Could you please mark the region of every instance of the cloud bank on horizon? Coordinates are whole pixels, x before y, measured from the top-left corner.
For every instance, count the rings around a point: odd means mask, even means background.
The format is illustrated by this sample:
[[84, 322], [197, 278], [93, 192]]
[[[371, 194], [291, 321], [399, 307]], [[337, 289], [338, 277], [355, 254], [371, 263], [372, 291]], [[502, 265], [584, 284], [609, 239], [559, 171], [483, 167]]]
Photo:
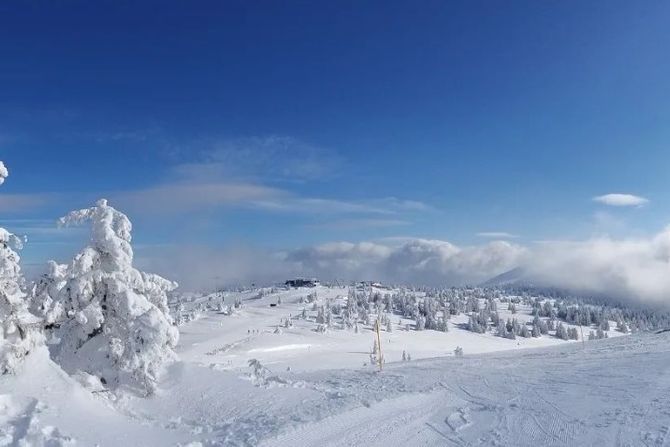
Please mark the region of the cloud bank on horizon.
[[148, 257], [141, 261], [159, 271], [176, 277], [186, 288], [222, 285], [277, 282], [294, 275], [319, 277], [324, 280], [381, 280], [389, 283], [434, 286], [478, 285], [496, 276], [517, 268], [523, 272], [522, 280], [538, 285], [611, 296], [618, 299], [670, 306], [670, 226], [649, 238], [617, 239], [602, 237], [578, 241], [537, 242], [526, 246], [505, 241], [494, 241], [480, 245], [459, 247], [447, 241], [409, 238], [398, 244], [387, 241], [343, 242], [326, 243], [284, 252], [272, 252], [240, 248], [223, 251], [195, 246], [165, 251], [168, 256]]

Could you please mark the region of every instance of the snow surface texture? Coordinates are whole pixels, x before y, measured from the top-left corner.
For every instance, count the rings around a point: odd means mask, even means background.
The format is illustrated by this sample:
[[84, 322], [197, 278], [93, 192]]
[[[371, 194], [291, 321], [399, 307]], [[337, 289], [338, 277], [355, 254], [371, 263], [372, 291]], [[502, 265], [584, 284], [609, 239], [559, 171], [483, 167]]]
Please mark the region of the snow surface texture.
[[[239, 374], [185, 363], [174, 363], [156, 395], [148, 399], [125, 399], [110, 405], [104, 398], [89, 394], [44, 357], [29, 356], [25, 374], [0, 378], [0, 394], [10, 409], [1, 409], [0, 425], [8, 446], [24, 439], [28, 445], [66, 445], [75, 439], [82, 445], [174, 445], [201, 442], [195, 445], [336, 446], [367, 445], [476, 445], [561, 446], [664, 445], [670, 436], [670, 334], [655, 335], [642, 334], [588, 343], [585, 350], [578, 344], [565, 344], [559, 347], [387, 364], [383, 373], [362, 369], [324, 370], [300, 373], [281, 372], [255, 384]], [[30, 436], [59, 441], [49, 444], [37, 442]]]
[[[300, 299], [316, 291], [317, 303], [345, 299], [347, 288], [319, 288], [262, 293], [251, 291], [196, 297], [180, 306], [182, 312], [202, 307], [199, 315], [180, 326], [181, 343], [176, 349], [182, 360], [172, 363], [157, 379], [155, 393], [147, 398], [124, 392], [109, 393], [91, 374], [66, 375], [42, 349], [29, 357], [17, 375], [0, 377], [0, 428], [4, 445], [102, 445], [302, 446], [477, 445], [559, 446], [666, 445], [670, 440], [670, 333], [629, 335], [594, 341], [566, 342], [553, 336], [511, 339], [466, 330], [467, 315], [455, 316], [448, 320], [449, 332], [405, 330], [406, 321], [391, 320], [391, 333], [382, 328], [382, 344], [386, 361], [382, 373], [368, 362], [374, 336], [369, 325], [361, 325], [357, 334], [353, 329], [316, 330], [319, 311], [309, 311], [306, 319], [297, 318], [305, 304]], [[515, 316], [521, 320], [531, 320], [530, 308], [519, 304]], [[411, 354], [412, 361], [402, 361], [403, 350]], [[463, 356], [453, 355], [456, 347], [463, 347]], [[502, 318], [510, 313], [498, 306]]]

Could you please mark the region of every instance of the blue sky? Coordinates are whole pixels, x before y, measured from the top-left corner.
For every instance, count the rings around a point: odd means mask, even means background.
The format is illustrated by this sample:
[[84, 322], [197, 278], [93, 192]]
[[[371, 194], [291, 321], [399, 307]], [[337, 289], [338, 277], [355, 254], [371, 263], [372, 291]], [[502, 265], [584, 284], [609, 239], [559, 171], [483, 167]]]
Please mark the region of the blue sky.
[[[0, 225], [29, 234], [34, 242], [23, 254], [29, 263], [66, 255], [78, 239], [77, 232], [53, 232], [51, 222], [72, 208], [85, 207], [102, 195], [132, 217], [139, 251], [177, 243], [287, 250], [332, 241], [366, 241], [416, 237], [474, 245], [501, 238], [527, 245], [539, 240], [575, 240], [606, 234], [615, 237], [640, 237], [659, 231], [670, 222], [670, 207], [665, 199], [669, 187], [670, 147], [670, 3], [661, 1], [358, 2], [5, 2], [0, 5], [0, 155], [12, 172], [0, 193]], [[640, 206], [609, 206], [592, 198], [610, 193], [632, 194], [649, 200]]]

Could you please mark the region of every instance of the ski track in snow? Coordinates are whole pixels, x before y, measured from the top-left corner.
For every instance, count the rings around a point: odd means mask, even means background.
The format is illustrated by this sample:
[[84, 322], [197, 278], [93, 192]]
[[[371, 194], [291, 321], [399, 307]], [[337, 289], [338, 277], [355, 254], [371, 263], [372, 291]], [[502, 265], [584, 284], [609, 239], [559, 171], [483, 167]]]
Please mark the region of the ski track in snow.
[[380, 373], [369, 370], [327, 370], [277, 374], [259, 385], [240, 379], [239, 373], [184, 364], [170, 374], [175, 383], [165, 383], [166, 392], [148, 401], [133, 402], [131, 407], [146, 407], [142, 417], [152, 415], [154, 424], [170, 425], [166, 419], [179, 408], [186, 417], [176, 423], [176, 428], [187, 429], [205, 445], [321, 446], [394, 445], [439, 446], [445, 445], [590, 446], [667, 446], [670, 418], [670, 335], [638, 335], [589, 343], [585, 349], [575, 344], [526, 351], [427, 360], [390, 364]]
[[[660, 446], [667, 445], [670, 420], [670, 354], [667, 347], [668, 337], [641, 335], [622, 339], [605, 341], [588, 347], [585, 351], [573, 346], [519, 355], [491, 355], [460, 359], [429, 360], [391, 368], [390, 374], [401, 373], [405, 380], [404, 392], [389, 391], [389, 396], [369, 405], [345, 411], [314, 423], [287, 430], [276, 438], [265, 442], [263, 446], [318, 445], [346, 446], [361, 445], [475, 445], [564, 446], [568, 445], [617, 446], [637, 445]], [[360, 382], [375, 381], [375, 375], [362, 376]], [[372, 386], [361, 386], [361, 396]], [[417, 390], [422, 383], [424, 392]]]

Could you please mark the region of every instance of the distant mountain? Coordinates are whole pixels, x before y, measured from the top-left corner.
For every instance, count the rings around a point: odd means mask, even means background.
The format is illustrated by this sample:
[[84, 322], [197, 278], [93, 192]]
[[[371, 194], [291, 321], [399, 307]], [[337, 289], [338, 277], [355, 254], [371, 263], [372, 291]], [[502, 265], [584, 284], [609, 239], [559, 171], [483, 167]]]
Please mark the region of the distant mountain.
[[517, 267], [494, 277], [482, 283], [480, 285], [486, 287], [501, 286], [531, 286], [535, 285], [526, 270], [521, 267]]

